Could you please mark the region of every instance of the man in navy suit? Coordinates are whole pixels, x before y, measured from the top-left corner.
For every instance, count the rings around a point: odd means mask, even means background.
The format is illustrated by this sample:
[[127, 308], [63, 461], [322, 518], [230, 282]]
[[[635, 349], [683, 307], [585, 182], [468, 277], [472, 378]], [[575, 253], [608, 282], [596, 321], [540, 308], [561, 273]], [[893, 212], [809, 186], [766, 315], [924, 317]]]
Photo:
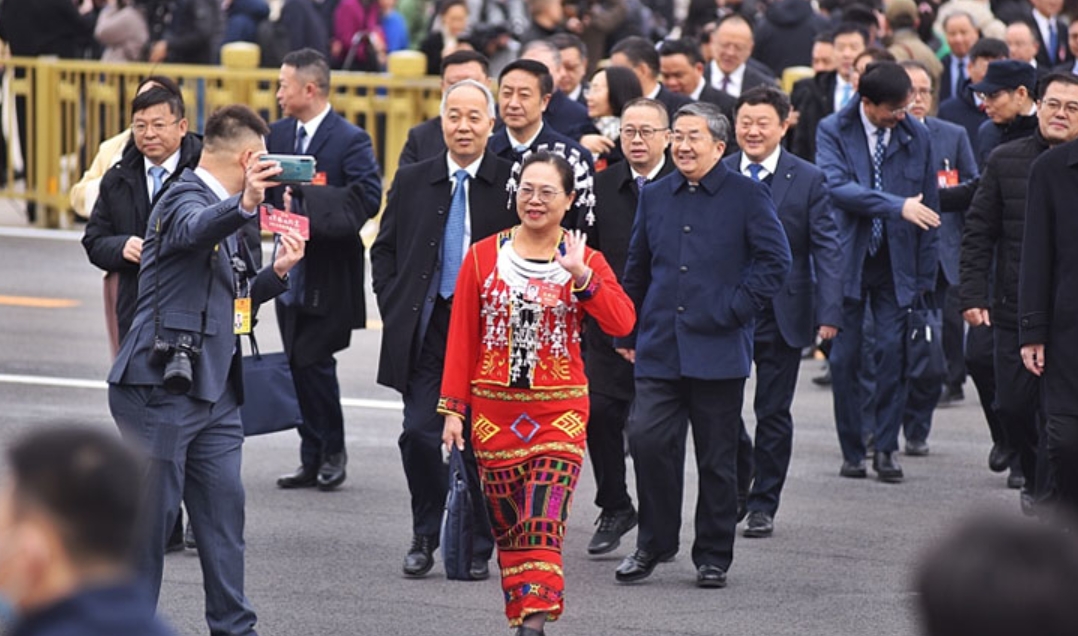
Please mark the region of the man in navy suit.
[[992, 61], [1007, 59], [1009, 49], [1004, 41], [993, 38], [981, 38], [971, 49], [968, 55], [969, 61], [966, 68], [967, 78], [956, 94], [946, 100], [942, 100], [938, 110], [939, 118], [962, 126], [966, 131], [976, 155], [978, 144], [978, 131], [987, 118], [984, 102], [968, 87], [983, 80]]
[[950, 52], [940, 59], [943, 69], [940, 77], [939, 98], [940, 103], [959, 93], [968, 79], [967, 66], [970, 61], [970, 51], [980, 38], [980, 34], [971, 15], [963, 11], [955, 11], [948, 14], [942, 24], [946, 39]]
[[823, 341], [834, 338], [842, 321], [842, 254], [836, 221], [824, 175], [821, 170], [780, 147], [787, 128], [791, 101], [778, 87], [759, 86], [742, 93], [738, 100], [735, 130], [742, 151], [725, 159], [726, 168], [767, 184], [789, 242], [792, 256], [792, 268], [782, 287], [757, 315], [754, 337], [753, 357], [757, 371], [754, 409], [756, 416], [755, 449], [748, 447], [755, 470], [747, 503], [748, 516], [745, 537], [770, 537], [792, 451], [793, 421], [790, 410], [796, 387], [802, 349], [814, 345], [817, 334]]
[[[406, 142], [399, 158], [398, 167], [402, 167], [437, 156], [446, 150], [440, 115], [412, 127], [408, 132]], [[442, 59], [441, 72], [441, 89], [443, 93], [451, 86], [466, 79], [470, 79], [489, 85], [489, 62], [485, 55], [471, 50], [460, 50], [450, 54]]]
[[693, 102], [691, 97], [668, 90], [659, 80], [661, 70], [659, 54], [653, 44], [644, 37], [632, 36], [618, 42], [611, 51], [610, 64], [614, 66], [621, 66], [633, 70], [640, 82], [644, 97], [654, 99], [662, 103], [669, 113], [675, 112], [682, 106]]
[[928, 130], [920, 123], [905, 117], [912, 86], [906, 71], [894, 61], [870, 64], [860, 78], [858, 95], [842, 110], [824, 119], [818, 128], [817, 165], [825, 172], [833, 201], [838, 210], [846, 267], [845, 274], [843, 331], [837, 336], [830, 356], [836, 424], [844, 460], [839, 475], [861, 479], [866, 476], [861, 410], [865, 400], [859, 379], [862, 356], [862, 327], [866, 308], [870, 307], [874, 324], [877, 386], [874, 469], [882, 482], [900, 482], [905, 475], [894, 457], [907, 395], [903, 364], [907, 314], [915, 299], [935, 289], [938, 261], [938, 202], [937, 179]]
[[1067, 44], [1067, 23], [1062, 20], [1060, 16], [1064, 4], [1063, 0], [1030, 0], [1031, 7], [1022, 18], [1031, 28], [1039, 45], [1036, 58], [1038, 68], [1043, 68], [1046, 72], [1060, 64], [1074, 59]]
[[721, 165], [730, 124], [715, 105], [695, 102], [680, 109], [672, 120], [672, 156], [678, 170], [641, 191], [624, 277], [624, 288], [639, 309], [636, 334], [614, 342], [635, 365], [635, 404], [626, 429], [634, 461], [640, 510], [636, 550], [617, 567], [616, 580], [631, 583], [648, 577], [658, 563], [672, 559], [678, 553], [687, 431], [691, 420], [700, 480], [692, 555], [698, 587], [723, 588], [732, 559], [737, 519], [737, 450], [744, 385], [752, 365], [752, 341], [755, 318], [782, 285], [791, 263], [789, 246], [768, 188]]
[[[931, 305], [943, 309], [943, 331], [941, 335], [946, 361], [946, 373], [942, 379], [946, 392], [953, 400], [963, 393], [962, 386], [966, 379], [963, 344], [965, 334], [958, 295], [958, 268], [965, 206], [958, 209], [941, 209], [941, 225], [939, 229], [939, 258], [940, 268]], [[969, 183], [978, 177], [978, 171], [966, 131], [959, 126], [927, 115], [932, 110], [933, 86], [928, 69], [916, 60], [901, 61], [913, 85], [913, 96], [908, 113], [926, 126], [933, 140], [934, 158], [939, 188], [952, 187], [961, 183]], [[906, 441], [905, 454], [921, 457], [929, 452], [927, 440], [931, 428], [932, 414], [942, 395], [940, 381], [919, 379], [910, 381], [909, 394], [903, 418], [903, 430]]]
[[754, 36], [752, 27], [748, 20], [739, 13], [731, 13], [722, 19], [716, 29], [712, 32], [710, 42], [713, 60], [707, 67], [706, 78], [713, 87], [727, 93], [736, 98], [744, 91], [762, 84], [776, 84], [775, 79], [767, 66], [751, 57], [754, 45]]
[[[400, 391], [404, 402], [403, 430], [398, 442], [411, 496], [413, 540], [402, 569], [407, 577], [425, 576], [433, 565], [433, 550], [438, 547], [442, 514], [449, 485], [447, 468], [441, 454], [444, 417], [437, 413], [454, 285], [460, 263], [446, 267], [447, 239], [456, 238], [459, 246], [471, 244], [518, 223], [514, 209], [506, 206], [506, 186], [512, 165], [484, 150], [494, 123], [495, 100], [485, 82], [465, 79], [444, 91], [441, 112], [447, 151], [397, 172], [371, 253], [372, 281], [384, 325], [377, 381]], [[471, 577], [485, 580], [494, 544], [484, 508], [480, 504], [475, 507], [475, 541]], [[474, 502], [484, 501], [470, 445], [465, 450]], [[464, 207], [459, 216], [453, 217], [454, 200]], [[453, 194], [463, 187], [459, 201]]]
[[282, 172], [277, 164], [256, 159], [264, 150], [265, 123], [246, 106], [230, 106], [217, 111], [206, 122], [203, 150], [197, 170], [187, 169], [160, 198], [151, 215], [142, 251], [138, 301], [133, 322], [108, 377], [110, 410], [123, 435], [143, 447], [150, 459], [147, 501], [151, 502], [146, 543], [137, 551], [149, 594], [155, 603], [160, 591], [165, 545], [183, 497], [196, 534], [205, 583], [206, 617], [212, 634], [243, 636], [254, 634], [255, 614], [244, 594], [244, 492], [240, 472], [243, 437], [239, 407], [243, 401], [242, 358], [234, 319], [243, 307], [237, 300], [247, 299], [249, 322], [251, 309], [289, 289], [288, 273], [303, 255], [304, 246], [297, 233], [282, 237], [275, 263], [259, 271], [239, 231], [253, 219], [273, 176]]
[[[369, 135], [333, 111], [328, 102], [330, 74], [325, 57], [310, 48], [289, 53], [282, 64], [277, 97], [285, 117], [271, 125], [267, 145], [271, 153], [311, 155], [317, 160], [315, 180], [311, 185], [290, 186], [292, 210], [310, 218], [310, 241], [307, 260], [297, 269], [291, 292], [277, 299], [276, 312], [285, 350], [288, 355], [303, 421], [299, 429], [301, 440], [301, 465], [297, 470], [278, 479], [279, 488], [317, 487], [322, 490], [336, 489], [347, 477], [344, 426], [334, 354], [350, 345], [351, 330], [365, 327], [364, 246], [358, 233], [368, 219], [376, 215], [381, 203], [381, 178]], [[268, 194], [276, 207], [284, 207], [285, 188], [279, 186]]]
[[558, 87], [570, 99], [577, 102], [586, 107], [585, 91], [587, 84], [584, 80], [587, 73], [588, 56], [587, 47], [579, 37], [570, 33], [559, 33], [550, 37], [549, 41], [558, 48], [562, 56], [563, 72], [562, 80]]
[[513, 163], [519, 162], [524, 152], [544, 146], [552, 150], [559, 144], [563, 145], [567, 154], [575, 150], [587, 163], [592, 174], [594, 170], [592, 155], [577, 142], [553, 129], [544, 119], [543, 115], [554, 89], [553, 77], [546, 65], [538, 61], [521, 59], [510, 63], [500, 72], [498, 89], [499, 112], [504, 125], [491, 136], [487, 148], [494, 154]]
[[684, 38], [680, 40], [664, 40], [659, 48], [660, 62], [664, 87], [672, 92], [686, 96], [695, 101], [704, 101], [718, 105], [724, 115], [732, 120], [736, 101], [734, 97], [709, 85], [703, 77], [704, 67], [699, 45], [696, 41], [690, 38]]

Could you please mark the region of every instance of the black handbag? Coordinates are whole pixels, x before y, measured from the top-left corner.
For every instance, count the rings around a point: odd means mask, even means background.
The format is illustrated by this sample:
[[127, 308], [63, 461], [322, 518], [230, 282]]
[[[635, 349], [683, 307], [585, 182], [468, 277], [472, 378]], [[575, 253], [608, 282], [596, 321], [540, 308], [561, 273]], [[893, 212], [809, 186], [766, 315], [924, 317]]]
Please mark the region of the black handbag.
[[461, 451], [454, 445], [449, 456], [449, 486], [441, 530], [440, 545], [447, 578], [451, 580], [472, 580], [470, 571], [473, 554], [473, 504], [465, 465]]
[[943, 318], [942, 309], [929, 307], [923, 299], [919, 298], [914, 303], [909, 312], [905, 345], [907, 378], [915, 380], [942, 380], [946, 372], [945, 356], [942, 341]]
[[261, 435], [296, 428], [303, 422], [287, 355], [282, 352], [261, 354], [253, 332], [249, 336], [252, 354], [243, 357], [243, 375], [245, 399], [241, 409], [241, 418], [245, 436]]

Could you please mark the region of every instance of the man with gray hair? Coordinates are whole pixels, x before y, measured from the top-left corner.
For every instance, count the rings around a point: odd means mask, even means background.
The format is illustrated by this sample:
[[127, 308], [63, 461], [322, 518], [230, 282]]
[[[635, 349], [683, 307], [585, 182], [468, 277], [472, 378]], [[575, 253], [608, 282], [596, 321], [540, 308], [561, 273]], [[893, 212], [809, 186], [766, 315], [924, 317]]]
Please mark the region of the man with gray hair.
[[755, 317], [780, 288], [791, 265], [790, 248], [767, 186], [728, 169], [721, 162], [731, 127], [716, 105], [696, 102], [678, 109], [672, 123], [672, 155], [677, 171], [646, 186], [641, 191], [623, 282], [624, 289], [637, 305], [638, 329], [631, 337], [616, 339], [614, 344], [635, 366], [635, 403], [626, 428], [637, 477], [639, 528], [636, 550], [617, 567], [616, 578], [620, 583], [646, 579], [658, 563], [672, 559], [678, 553], [687, 430], [691, 420], [700, 479], [692, 554], [698, 587], [723, 588], [732, 559], [737, 515], [737, 448], [745, 380], [750, 374]]
[[[447, 150], [437, 156], [399, 169], [389, 192], [378, 236], [371, 249], [372, 281], [384, 326], [377, 381], [401, 392], [404, 404], [403, 430], [398, 442], [411, 496], [413, 539], [404, 561], [403, 573], [410, 577], [424, 577], [434, 565], [433, 551], [438, 548], [440, 523], [448, 485], [448, 472], [441, 456], [443, 419], [437, 412], [454, 287], [463, 256], [470, 244], [517, 224], [515, 209], [506, 205], [505, 183], [509, 180], [512, 164], [485, 150], [495, 119], [495, 99], [485, 84], [468, 78], [447, 88], [441, 104], [442, 129]], [[474, 580], [489, 577], [488, 563], [493, 550], [493, 540], [483, 507], [475, 507], [475, 543], [470, 574]], [[473, 501], [483, 501], [470, 445], [465, 452]]]

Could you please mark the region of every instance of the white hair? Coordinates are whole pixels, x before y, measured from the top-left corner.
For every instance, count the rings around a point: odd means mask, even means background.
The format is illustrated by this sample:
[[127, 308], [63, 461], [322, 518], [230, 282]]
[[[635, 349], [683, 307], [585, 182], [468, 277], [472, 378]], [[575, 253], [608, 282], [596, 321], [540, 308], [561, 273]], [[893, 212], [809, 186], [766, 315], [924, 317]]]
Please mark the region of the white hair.
[[446, 112], [448, 98], [451, 93], [460, 88], [469, 86], [477, 88], [483, 93], [486, 100], [488, 114], [491, 119], [496, 118], [496, 105], [494, 97], [489, 87], [473, 79], [464, 79], [448, 87], [443, 94], [440, 107], [440, 115], [444, 116]]

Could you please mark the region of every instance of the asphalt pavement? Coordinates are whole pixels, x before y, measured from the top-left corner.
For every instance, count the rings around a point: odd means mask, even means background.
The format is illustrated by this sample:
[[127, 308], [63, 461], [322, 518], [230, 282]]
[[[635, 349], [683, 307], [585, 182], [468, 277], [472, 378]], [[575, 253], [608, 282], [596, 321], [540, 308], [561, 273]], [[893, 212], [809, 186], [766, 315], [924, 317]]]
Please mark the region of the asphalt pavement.
[[[1004, 476], [990, 473], [985, 462], [991, 442], [970, 382], [964, 403], [938, 411], [927, 458], [900, 457], [907, 477], [901, 485], [839, 478], [840, 455], [832, 417], [830, 392], [810, 383], [821, 364], [805, 360], [794, 405], [795, 433], [793, 460], [772, 539], [738, 539], [728, 589], [697, 590], [690, 555], [696, 488], [695, 463], [687, 460], [681, 554], [642, 583], [625, 587], [614, 582], [613, 569], [632, 548], [635, 530], [611, 556], [593, 559], [585, 551], [596, 516], [594, 481], [588, 466], [577, 491], [565, 543], [566, 613], [546, 631], [553, 636], [642, 634], [659, 636], [772, 635], [844, 635], [905, 636], [919, 633], [911, 577], [923, 550], [971, 512], [987, 509], [1018, 515], [1018, 492], [1006, 489]], [[247, 592], [259, 616], [259, 632], [265, 636], [350, 635], [430, 635], [463, 636], [507, 634], [497, 576], [485, 582], [448, 582], [439, 563], [425, 580], [405, 580], [399, 569], [411, 537], [408, 495], [396, 445], [400, 429], [399, 395], [374, 383], [380, 331], [355, 331], [352, 347], [338, 356], [350, 456], [348, 480], [338, 492], [279, 491], [274, 479], [298, 465], [298, 439], [293, 431], [252, 439], [245, 444], [243, 477], [247, 492]], [[0, 444], [23, 431], [66, 422], [112, 430], [103, 382], [109, 366], [101, 297], [101, 274], [87, 262], [76, 232], [36, 232], [0, 226]], [[160, 609], [183, 635], [205, 634], [200, 567], [194, 552], [168, 555]], [[269, 305], [263, 311], [258, 335], [265, 351], [280, 349]], [[744, 411], [752, 428], [751, 401]]]

